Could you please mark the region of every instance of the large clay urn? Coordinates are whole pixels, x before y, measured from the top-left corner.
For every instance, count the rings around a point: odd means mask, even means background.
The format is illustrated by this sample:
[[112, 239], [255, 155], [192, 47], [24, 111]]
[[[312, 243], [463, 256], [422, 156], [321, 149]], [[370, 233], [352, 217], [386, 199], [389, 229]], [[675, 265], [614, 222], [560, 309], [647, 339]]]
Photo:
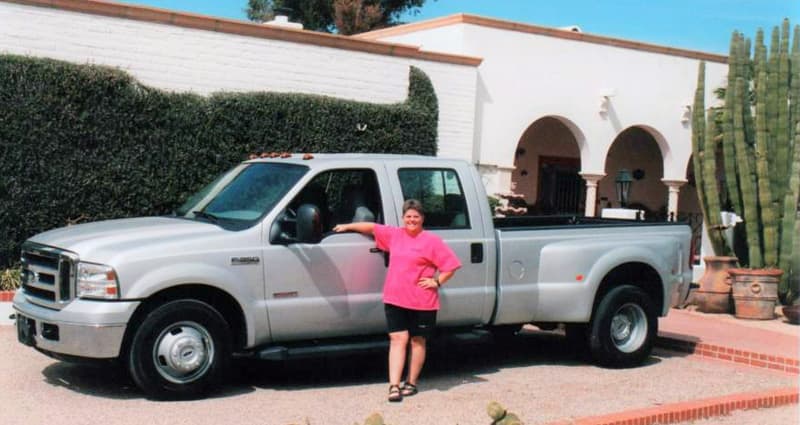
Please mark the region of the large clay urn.
[[690, 302], [697, 306], [698, 311], [709, 313], [728, 313], [732, 312], [731, 281], [727, 271], [738, 266], [738, 258], [729, 256], [709, 256], [703, 258], [705, 265], [705, 272], [698, 281], [699, 287], [693, 291], [692, 297]]
[[775, 308], [778, 298], [778, 285], [783, 272], [779, 269], [741, 269], [735, 268], [728, 271], [732, 279], [732, 289], [735, 307], [735, 317], [745, 319], [769, 320], [775, 318]]

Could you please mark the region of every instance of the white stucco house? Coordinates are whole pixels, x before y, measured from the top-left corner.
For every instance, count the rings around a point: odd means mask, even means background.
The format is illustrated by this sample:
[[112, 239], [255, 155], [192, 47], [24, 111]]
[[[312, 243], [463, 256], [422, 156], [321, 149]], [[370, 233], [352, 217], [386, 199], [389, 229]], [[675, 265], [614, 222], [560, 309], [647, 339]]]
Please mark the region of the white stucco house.
[[96, 0], [51, 1], [47, 0], [0, 0], [0, 52], [116, 66], [130, 73], [144, 84], [169, 90], [206, 94], [217, 91], [272, 91], [314, 93], [362, 101], [389, 103], [405, 100], [409, 66], [418, 66], [431, 77], [439, 101], [438, 156], [466, 159], [478, 165], [489, 193], [515, 191], [524, 195], [531, 211], [596, 214], [603, 208], [618, 206], [614, 181], [621, 168], [633, 172], [630, 203], [658, 220], [699, 214], [691, 169], [691, 109], [699, 61], [706, 61], [706, 104], [715, 103], [713, 90], [724, 84], [727, 68], [725, 56], [582, 33], [578, 27], [558, 29], [462, 14], [404, 25], [350, 37], [310, 32], [285, 23], [259, 24]]

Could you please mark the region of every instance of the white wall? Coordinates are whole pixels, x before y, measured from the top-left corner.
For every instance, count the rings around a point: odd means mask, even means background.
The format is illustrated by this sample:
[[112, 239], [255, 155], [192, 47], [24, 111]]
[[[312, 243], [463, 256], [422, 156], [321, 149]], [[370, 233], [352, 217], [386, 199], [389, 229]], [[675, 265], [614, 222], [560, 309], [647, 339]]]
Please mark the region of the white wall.
[[[476, 147], [479, 161], [486, 171], [497, 165], [500, 169], [513, 167], [514, 152], [523, 134], [531, 123], [545, 116], [559, 116], [571, 121], [585, 138], [581, 151], [581, 162], [584, 173], [603, 173], [607, 152], [617, 135], [630, 126], [646, 126], [660, 143], [664, 162], [664, 179], [685, 180], [687, 166], [691, 153], [691, 124], [681, 121], [685, 104], [691, 104], [696, 84], [698, 60], [689, 58], [463, 23], [457, 24], [388, 37], [387, 41], [422, 45], [423, 49], [483, 57], [484, 61], [479, 67], [479, 80], [476, 110]], [[715, 101], [712, 90], [724, 83], [728, 65], [708, 62], [706, 71], [707, 103]], [[602, 94], [611, 94], [608, 114], [604, 116], [598, 113]], [[510, 177], [494, 176], [490, 180], [499, 184], [510, 181]], [[508, 188], [498, 187], [489, 191], [504, 191]]]
[[0, 52], [58, 59], [72, 62], [108, 65], [127, 71], [144, 84], [178, 92], [189, 91], [204, 95], [218, 91], [268, 91], [309, 93], [367, 102], [382, 103], [402, 102], [407, 96], [409, 66], [414, 65], [424, 70], [432, 80], [439, 102], [439, 155], [472, 160], [476, 67], [398, 57], [209, 31], [39, 7], [0, 2]]

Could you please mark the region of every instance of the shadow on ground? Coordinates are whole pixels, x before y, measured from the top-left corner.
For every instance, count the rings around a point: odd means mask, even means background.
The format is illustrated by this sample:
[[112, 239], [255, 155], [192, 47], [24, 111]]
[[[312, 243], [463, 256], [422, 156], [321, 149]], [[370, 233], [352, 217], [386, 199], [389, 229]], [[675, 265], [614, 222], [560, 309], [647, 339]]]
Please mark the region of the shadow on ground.
[[[436, 340], [430, 349], [424, 373], [430, 388], [444, 391], [462, 385], [484, 381], [483, 375], [495, 373], [502, 369], [537, 366], [585, 366], [588, 362], [586, 354], [579, 352], [569, 345], [563, 335], [553, 332], [527, 332], [500, 342], [465, 343], [453, 342], [443, 339]], [[385, 383], [387, 374], [387, 357], [385, 352], [337, 357], [327, 357], [281, 361], [263, 361], [240, 359], [234, 361], [225, 383], [220, 389], [209, 394], [209, 398], [232, 397], [262, 389], [281, 391], [294, 391], [317, 388]], [[115, 399], [133, 399], [145, 397], [121, 367], [99, 367], [58, 362], [47, 366], [42, 372], [47, 383], [84, 394]], [[647, 367], [661, 362], [658, 357], [674, 357], [682, 354], [660, 350], [640, 367]]]

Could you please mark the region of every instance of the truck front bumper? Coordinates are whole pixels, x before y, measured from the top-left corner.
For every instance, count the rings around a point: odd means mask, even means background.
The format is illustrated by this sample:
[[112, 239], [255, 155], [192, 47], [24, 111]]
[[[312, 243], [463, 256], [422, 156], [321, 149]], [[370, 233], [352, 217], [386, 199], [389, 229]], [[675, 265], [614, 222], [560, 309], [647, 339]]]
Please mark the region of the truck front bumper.
[[31, 345], [44, 352], [84, 358], [105, 359], [114, 358], [119, 355], [127, 323], [140, 302], [136, 301], [97, 301], [78, 299], [73, 300], [61, 310], [54, 310], [36, 305], [28, 301], [23, 291], [18, 289], [13, 301], [13, 307], [16, 312], [18, 337], [19, 341], [27, 345]]

